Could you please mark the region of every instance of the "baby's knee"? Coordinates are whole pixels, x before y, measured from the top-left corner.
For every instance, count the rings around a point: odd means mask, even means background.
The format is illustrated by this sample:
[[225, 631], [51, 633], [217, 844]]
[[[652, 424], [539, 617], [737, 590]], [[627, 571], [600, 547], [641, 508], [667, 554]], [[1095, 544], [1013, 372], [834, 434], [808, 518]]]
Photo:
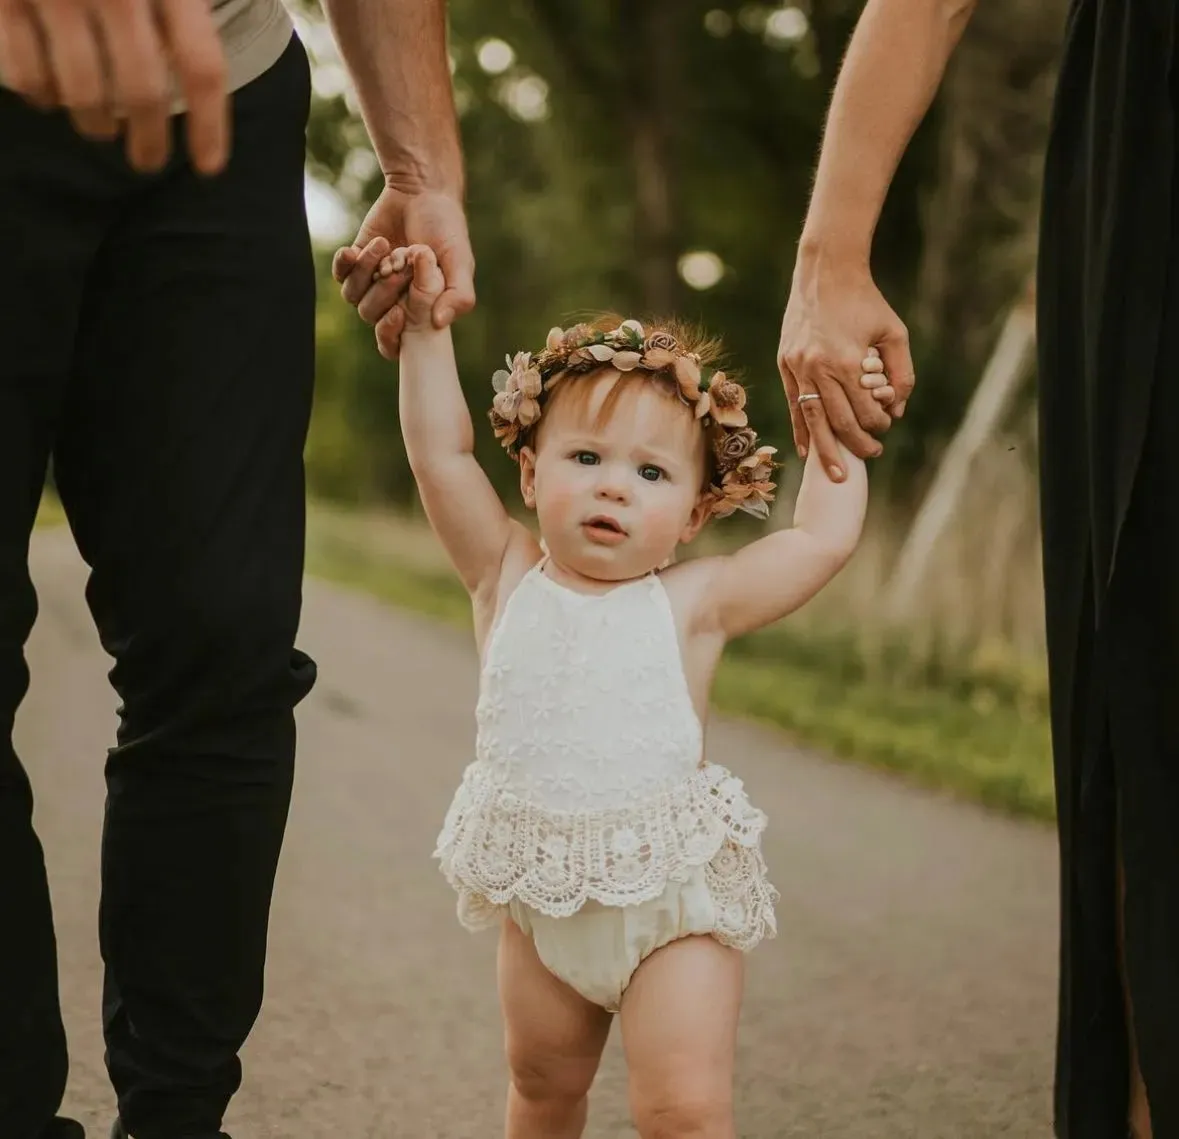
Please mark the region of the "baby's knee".
[[731, 1090], [713, 1085], [706, 1077], [699, 1081], [684, 1079], [662, 1084], [658, 1087], [632, 1087], [631, 1097], [634, 1123], [642, 1139], [683, 1139], [688, 1136], [703, 1139], [729, 1139], [733, 1134]]
[[546, 1055], [537, 1052], [508, 1048], [508, 1060], [512, 1087], [523, 1100], [536, 1103], [575, 1105], [587, 1097], [594, 1080], [598, 1064], [597, 1057]]

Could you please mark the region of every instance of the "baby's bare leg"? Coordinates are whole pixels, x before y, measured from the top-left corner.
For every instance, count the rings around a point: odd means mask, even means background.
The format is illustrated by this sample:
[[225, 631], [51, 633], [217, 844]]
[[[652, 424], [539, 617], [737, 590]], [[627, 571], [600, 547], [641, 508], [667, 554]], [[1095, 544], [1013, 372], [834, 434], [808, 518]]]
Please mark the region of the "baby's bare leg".
[[651, 955], [638, 969], [627, 990], [621, 1008], [622, 1035], [629, 1070], [631, 1103], [635, 1124], [642, 1139], [686, 1139], [732, 1139], [735, 1135], [732, 1107], [732, 1089], [737, 1027], [743, 990], [744, 964], [742, 954], [705, 936], [692, 936], [672, 943]]
[[587, 1116], [587, 1095], [595, 1077], [611, 1023], [611, 1016], [555, 977], [541, 962], [531, 941], [512, 920], [505, 920], [501, 935], [498, 960], [499, 990], [505, 1025], [505, 1042], [510, 1075], [506, 1124], [506, 1139], [576, 1139], [583, 1133]]

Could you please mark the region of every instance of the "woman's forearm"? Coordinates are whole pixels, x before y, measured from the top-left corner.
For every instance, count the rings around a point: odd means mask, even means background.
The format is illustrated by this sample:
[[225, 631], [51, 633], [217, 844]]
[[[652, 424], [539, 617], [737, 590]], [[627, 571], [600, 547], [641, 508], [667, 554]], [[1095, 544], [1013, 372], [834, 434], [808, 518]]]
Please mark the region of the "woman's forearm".
[[800, 243], [799, 263], [836, 259], [868, 266], [874, 232], [891, 182], [902, 154], [933, 100], [950, 57], [972, 13], [975, 0], [868, 0], [851, 40], [832, 96], [809, 210]]

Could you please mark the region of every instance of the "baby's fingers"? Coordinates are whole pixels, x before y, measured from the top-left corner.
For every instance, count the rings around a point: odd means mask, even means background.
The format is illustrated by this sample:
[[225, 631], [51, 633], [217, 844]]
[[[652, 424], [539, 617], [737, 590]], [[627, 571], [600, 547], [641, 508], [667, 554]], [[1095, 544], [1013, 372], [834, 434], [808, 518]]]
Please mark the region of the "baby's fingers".
[[415, 289], [428, 295], [438, 294], [444, 289], [445, 283], [437, 258], [432, 248], [425, 245], [418, 244], [394, 250], [391, 259], [394, 271], [399, 272], [406, 268], [412, 272], [412, 284]]

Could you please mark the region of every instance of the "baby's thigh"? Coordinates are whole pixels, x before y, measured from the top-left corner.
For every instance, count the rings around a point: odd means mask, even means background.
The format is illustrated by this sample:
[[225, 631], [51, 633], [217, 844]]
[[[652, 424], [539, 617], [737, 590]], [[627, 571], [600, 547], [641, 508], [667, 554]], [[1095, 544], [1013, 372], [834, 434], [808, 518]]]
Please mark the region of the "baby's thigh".
[[737, 1029], [743, 990], [744, 963], [742, 954], [707, 936], [690, 936], [674, 942], [655, 952], [640, 965], [627, 989], [621, 1008], [622, 1037], [628, 1065], [632, 1113], [642, 1139], [689, 1135], [723, 1139], [733, 1136], [732, 1089]]
[[539, 959], [532, 940], [510, 918], [503, 922], [498, 955], [499, 991], [505, 1029], [505, 1046], [513, 1087], [526, 1098], [576, 1100], [586, 1095], [593, 1083], [613, 1017], [554, 976]]

